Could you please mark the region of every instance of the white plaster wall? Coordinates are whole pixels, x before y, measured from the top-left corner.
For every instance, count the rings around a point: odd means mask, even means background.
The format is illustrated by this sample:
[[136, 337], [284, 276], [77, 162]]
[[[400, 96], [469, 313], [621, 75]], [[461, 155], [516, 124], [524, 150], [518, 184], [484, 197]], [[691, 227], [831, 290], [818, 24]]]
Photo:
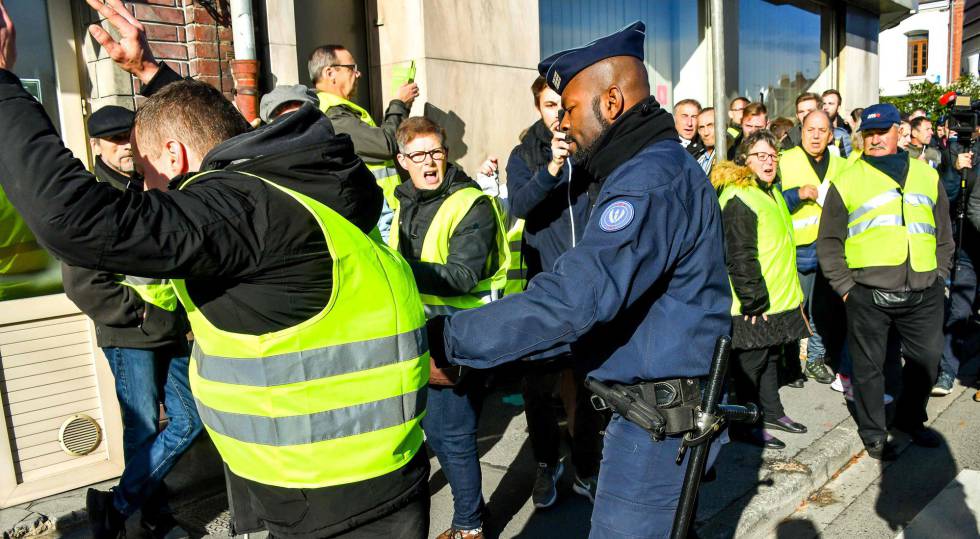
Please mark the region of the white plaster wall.
[[[882, 32], [879, 37], [879, 82], [881, 95], [895, 96], [907, 94], [910, 84], [927, 79], [942, 84], [947, 84], [947, 77], [949, 46], [949, 0], [929, 2], [920, 2], [919, 12], [911, 16], [895, 27]], [[925, 76], [908, 77], [908, 32], [928, 31], [929, 42], [928, 61], [928, 68]]]

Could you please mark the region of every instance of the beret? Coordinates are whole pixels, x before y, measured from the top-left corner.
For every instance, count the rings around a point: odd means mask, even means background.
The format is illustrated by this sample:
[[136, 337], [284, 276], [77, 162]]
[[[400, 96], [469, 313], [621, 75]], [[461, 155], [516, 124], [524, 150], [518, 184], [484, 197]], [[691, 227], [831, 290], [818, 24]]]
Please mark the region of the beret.
[[272, 116], [275, 111], [283, 105], [293, 102], [306, 103], [310, 103], [319, 108], [319, 100], [314, 91], [303, 85], [282, 85], [276, 87], [270, 92], [262, 96], [260, 103], [260, 117], [264, 123], [269, 123], [274, 119]]
[[862, 111], [860, 127], [862, 131], [868, 129], [885, 129], [889, 128], [893, 125], [901, 123], [901, 118], [898, 109], [893, 105], [885, 103], [872, 105]]
[[644, 60], [645, 23], [636, 21], [616, 32], [597, 39], [583, 46], [559, 52], [541, 61], [538, 66], [538, 71], [546, 81], [549, 87], [559, 94], [578, 73], [590, 66], [604, 59], [619, 56], [631, 56]]
[[111, 105], [100, 108], [90, 115], [87, 121], [87, 127], [90, 137], [95, 138], [107, 138], [130, 131], [133, 127], [135, 116], [135, 112], [120, 106]]

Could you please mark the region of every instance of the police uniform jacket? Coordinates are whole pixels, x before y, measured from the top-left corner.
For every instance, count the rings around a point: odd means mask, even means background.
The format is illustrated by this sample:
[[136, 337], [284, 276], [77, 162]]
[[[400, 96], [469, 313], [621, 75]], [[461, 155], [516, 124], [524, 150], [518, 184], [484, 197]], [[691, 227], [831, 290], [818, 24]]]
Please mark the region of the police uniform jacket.
[[[376, 226], [383, 197], [370, 172], [357, 156], [348, 135], [337, 135], [324, 115], [310, 104], [259, 129], [239, 135], [215, 147], [203, 160], [201, 171], [215, 171], [182, 190], [125, 192], [96, 181], [63, 145], [42, 107], [23, 89], [14, 73], [0, 69], [0, 116], [6, 120], [0, 134], [0, 184], [45, 248], [67, 264], [143, 277], [186, 279], [187, 288], [207, 319], [223, 330], [259, 335], [294, 326], [323, 310], [332, 293], [332, 265], [324, 236], [311, 215], [290, 196], [239, 171], [256, 174], [324, 203], [367, 233]], [[388, 515], [414, 500], [428, 478], [428, 462], [422, 452], [409, 464], [391, 473], [357, 483], [317, 489], [290, 489], [254, 483], [228, 473], [234, 530], [237, 535], [266, 527], [274, 536], [312, 539], [340, 533], [364, 521]], [[179, 77], [165, 65], [143, 92], [152, 94]], [[171, 185], [179, 185], [187, 178], [177, 177]]]
[[430, 349], [455, 363], [485, 368], [571, 343], [588, 349], [576, 357], [592, 357], [599, 363], [590, 375], [601, 380], [627, 383], [685, 376], [704, 376], [708, 371], [713, 346], [717, 336], [729, 333], [731, 300], [725, 264], [721, 214], [716, 195], [699, 165], [680, 145], [669, 114], [663, 111], [652, 97], [624, 113], [599, 140], [587, 168], [601, 183], [595, 184], [595, 205], [581, 241], [558, 259], [555, 269], [532, 278], [527, 290], [480, 308], [457, 313], [445, 321], [443, 351], [438, 350], [430, 337]]

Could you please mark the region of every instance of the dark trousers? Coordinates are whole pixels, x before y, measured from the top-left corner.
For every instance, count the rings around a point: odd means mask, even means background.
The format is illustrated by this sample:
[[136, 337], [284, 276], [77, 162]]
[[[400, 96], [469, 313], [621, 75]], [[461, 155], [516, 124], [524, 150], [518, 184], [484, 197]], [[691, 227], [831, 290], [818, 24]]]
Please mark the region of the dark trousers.
[[[556, 465], [560, 457], [561, 431], [558, 424], [559, 420], [552, 403], [552, 391], [561, 375], [560, 370], [548, 371], [533, 370], [525, 375], [522, 381], [522, 387], [525, 404], [525, 414], [528, 425], [528, 434], [536, 462]], [[591, 393], [584, 385], [584, 373], [573, 370], [574, 383], [577, 391], [575, 395], [572, 433], [571, 458], [577, 475], [583, 478], [592, 477], [598, 473], [602, 452], [602, 432], [606, 423], [604, 415], [593, 407], [590, 400]]]
[[733, 350], [732, 364], [736, 393], [740, 401], [744, 403], [753, 402], [759, 405], [766, 420], [774, 420], [783, 417], [785, 413], [778, 392], [779, 387], [778, 372], [782, 349], [781, 345], [758, 349]]
[[880, 306], [875, 303], [872, 289], [859, 285], [852, 288], [845, 303], [848, 323], [848, 350], [852, 360], [855, 415], [859, 434], [866, 445], [885, 438], [887, 431], [886, 413], [883, 401], [889, 329], [893, 327], [898, 333], [905, 362], [902, 371], [902, 391], [896, 404], [895, 420], [901, 427], [914, 428], [922, 425], [927, 418], [926, 406], [932, 386], [936, 379], [943, 341], [944, 286], [938, 280], [933, 286], [921, 292], [921, 301], [898, 305]]
[[471, 530], [482, 526], [484, 503], [482, 492], [482, 471], [480, 466], [477, 442], [477, 430], [484, 397], [483, 385], [474, 380], [469, 380], [460, 386], [452, 387], [429, 385], [426, 416], [421, 420], [427, 443], [435, 454], [452, 491], [454, 508], [452, 527], [463, 530]]
[[946, 319], [944, 327], [944, 346], [940, 370], [953, 376], [957, 375], [961, 362], [962, 342], [970, 328], [969, 324], [971, 316], [975, 311], [974, 305], [977, 298], [978, 282], [974, 260], [974, 253], [962, 249], [957, 249], [954, 261], [957, 267], [955, 278], [950, 291], [950, 297], [946, 304]]
[[[339, 534], [327, 534], [322, 537], [333, 537], [345, 539], [428, 539], [429, 523], [430, 497], [427, 482], [407, 505], [390, 514]], [[290, 537], [289, 535], [276, 535], [269, 533], [269, 539], [282, 539]]]

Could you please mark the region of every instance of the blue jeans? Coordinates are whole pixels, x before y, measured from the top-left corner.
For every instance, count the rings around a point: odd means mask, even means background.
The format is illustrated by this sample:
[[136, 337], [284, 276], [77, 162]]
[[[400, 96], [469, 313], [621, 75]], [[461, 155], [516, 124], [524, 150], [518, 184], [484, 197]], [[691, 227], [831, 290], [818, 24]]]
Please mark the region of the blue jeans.
[[961, 341], [965, 331], [969, 330], [969, 320], [974, 311], [974, 304], [977, 298], [977, 276], [972, 258], [962, 249], [957, 249], [954, 259], [956, 267], [955, 281], [951, 287], [950, 297], [946, 302], [946, 306], [944, 330], [944, 348], [940, 366], [942, 372], [953, 376], [957, 376], [960, 364]]
[[[667, 538], [670, 533], [690, 453], [689, 450], [681, 466], [675, 463], [681, 438], [672, 436], [660, 442], [653, 441], [647, 432], [616, 414], [612, 419], [605, 432], [602, 461], [600, 467], [597, 493], [591, 521], [590, 539], [640, 539]], [[710, 468], [716, 460], [723, 439], [712, 441], [706, 469]]]
[[[190, 390], [188, 376], [188, 359], [186, 355], [176, 357], [172, 349], [141, 349], [108, 347], [103, 349], [115, 379], [117, 397], [122, 411], [124, 456], [126, 464], [114, 497], [114, 507], [126, 517], [142, 508], [144, 516], [151, 520], [154, 515], [168, 511], [164, 497], [158, 494], [164, 478], [202, 430], [202, 425]], [[166, 427], [158, 433], [159, 406], [162, 399], [169, 421]]]
[[799, 281], [803, 292], [806, 312], [812, 334], [807, 341], [807, 363], [813, 363], [816, 359], [825, 357], [827, 353], [820, 335], [817, 329], [813, 313], [813, 297], [818, 269], [808, 273], [798, 272]]
[[483, 399], [483, 391], [477, 382], [462, 388], [429, 386], [426, 416], [421, 420], [427, 443], [435, 454], [447, 479], [453, 495], [454, 511], [452, 528], [467, 530], [481, 528], [484, 503], [482, 492], [482, 477], [477, 446], [477, 434], [478, 422]]

